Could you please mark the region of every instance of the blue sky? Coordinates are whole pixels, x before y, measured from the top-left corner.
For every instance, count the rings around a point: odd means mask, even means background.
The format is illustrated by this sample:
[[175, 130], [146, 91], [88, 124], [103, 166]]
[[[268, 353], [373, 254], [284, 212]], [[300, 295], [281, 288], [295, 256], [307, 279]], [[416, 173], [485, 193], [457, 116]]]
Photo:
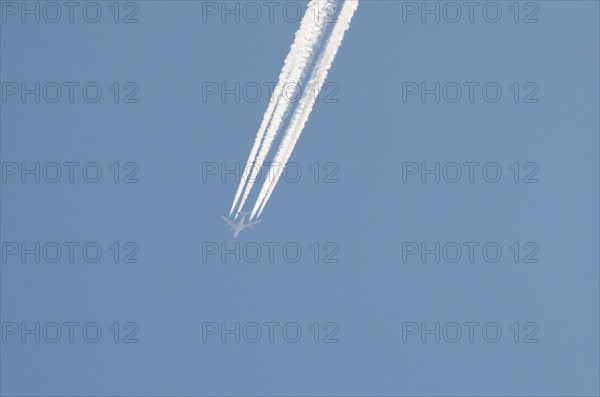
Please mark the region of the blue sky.
[[[261, 16], [255, 23], [247, 2], [228, 2], [234, 14], [226, 14], [223, 2], [157, 1], [80, 3], [71, 15], [62, 5], [61, 18], [40, 4], [39, 22], [11, 2], [2, 2], [1, 45], [1, 303], [2, 341], [0, 393], [8, 395], [593, 395], [599, 394], [598, 254], [599, 128], [599, 6], [593, 1], [482, 2], [470, 10], [427, 1], [428, 14], [420, 2], [362, 0], [328, 78], [328, 96], [317, 103], [294, 152], [288, 180], [279, 183], [257, 227], [234, 240], [220, 218], [229, 211], [237, 185], [231, 170], [246, 160], [268, 101], [268, 87], [275, 82], [299, 24], [294, 12], [306, 2], [276, 2], [273, 9], [258, 1]], [[220, 91], [208, 96], [208, 86]]]

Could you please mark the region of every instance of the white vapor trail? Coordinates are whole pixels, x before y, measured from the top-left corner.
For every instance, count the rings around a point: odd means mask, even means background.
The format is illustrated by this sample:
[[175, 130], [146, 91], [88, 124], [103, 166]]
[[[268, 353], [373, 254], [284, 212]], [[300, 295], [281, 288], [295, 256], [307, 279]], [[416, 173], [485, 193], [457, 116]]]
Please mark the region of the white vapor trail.
[[246, 164], [250, 166], [250, 173], [244, 171], [229, 214], [231, 215], [238, 204], [238, 200], [242, 197], [235, 216], [236, 218], [243, 207], [253, 185], [258, 173], [262, 166], [270, 148], [283, 120], [287, 115], [291, 100], [282, 99], [284, 89], [290, 83], [299, 85], [309, 63], [325, 29], [326, 18], [320, 16], [324, 8], [331, 0], [310, 0], [306, 12], [301, 22], [299, 30], [296, 32], [295, 39], [285, 60], [276, 86], [273, 92], [268, 106], [263, 118]]
[[324, 49], [314, 68], [313, 72], [307, 86], [316, 88], [315, 92], [305, 91], [293, 116], [268, 174], [274, 171], [275, 177], [270, 180], [265, 180], [251, 214], [250, 219], [261, 214], [275, 187], [287, 163], [312, 110], [318, 95], [326, 79], [345, 34], [349, 27], [352, 18], [358, 6], [358, 0], [345, 0], [337, 22], [333, 29]]

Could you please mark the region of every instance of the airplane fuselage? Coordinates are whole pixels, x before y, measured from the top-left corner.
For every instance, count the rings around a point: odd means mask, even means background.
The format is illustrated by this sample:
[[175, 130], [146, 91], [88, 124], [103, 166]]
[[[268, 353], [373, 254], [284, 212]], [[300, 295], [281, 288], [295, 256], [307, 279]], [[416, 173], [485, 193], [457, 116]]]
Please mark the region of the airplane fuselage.
[[238, 219], [240, 220], [236, 223], [234, 223], [233, 230], [234, 234], [234, 238], [237, 238], [238, 234], [245, 229], [245, 227], [244, 222], [247, 215], [245, 214], [244, 214]]

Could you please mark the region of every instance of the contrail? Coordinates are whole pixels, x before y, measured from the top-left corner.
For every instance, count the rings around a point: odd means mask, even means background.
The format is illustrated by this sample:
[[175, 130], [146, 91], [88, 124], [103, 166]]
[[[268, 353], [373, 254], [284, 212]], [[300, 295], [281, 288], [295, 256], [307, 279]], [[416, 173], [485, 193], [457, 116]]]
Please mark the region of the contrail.
[[[253, 186], [259, 170], [262, 168], [266, 157], [279, 130], [283, 121], [287, 116], [291, 103], [289, 100], [283, 100], [279, 97], [277, 104], [273, 112], [266, 131], [263, 137], [258, 154], [250, 171], [250, 177], [244, 189], [244, 192], [235, 216], [236, 218], [243, 207]], [[294, 57], [297, 61], [297, 66], [291, 69], [286, 81], [280, 82], [282, 89], [288, 82], [297, 83], [302, 79], [308, 66], [324, 32], [326, 25], [326, 17], [313, 19], [314, 24], [309, 24], [309, 31], [302, 35], [303, 46], [298, 53]], [[317, 7], [330, 2], [330, 0], [317, 0], [313, 2]]]
[[[248, 159], [246, 164], [251, 165], [250, 174], [250, 180], [247, 172], [243, 172], [229, 215], [231, 216], [243, 191], [243, 195], [236, 217], [246, 201], [257, 174], [260, 169], [283, 120], [287, 114], [290, 104], [290, 100], [284, 100], [282, 105], [282, 93], [288, 82], [299, 84], [310, 61], [316, 47], [325, 29], [326, 18], [320, 16], [324, 6], [332, 0], [311, 0], [307, 6], [307, 10], [301, 22], [299, 30], [296, 32], [295, 39], [286, 58], [276, 86], [272, 94], [270, 102], [264, 115]], [[317, 10], [315, 15], [311, 10]]]
[[345, 0], [337, 22], [327, 42], [324, 50], [317, 62], [315, 66], [308, 85], [317, 87], [313, 96], [306, 89], [295, 112], [276, 155], [273, 164], [269, 173], [274, 172], [276, 176], [271, 181], [265, 180], [249, 219], [253, 219], [256, 215], [260, 216], [276, 185], [283, 171], [283, 166], [287, 163], [312, 110], [318, 95], [322, 87], [346, 32], [350, 25], [351, 20], [358, 6], [358, 0]]

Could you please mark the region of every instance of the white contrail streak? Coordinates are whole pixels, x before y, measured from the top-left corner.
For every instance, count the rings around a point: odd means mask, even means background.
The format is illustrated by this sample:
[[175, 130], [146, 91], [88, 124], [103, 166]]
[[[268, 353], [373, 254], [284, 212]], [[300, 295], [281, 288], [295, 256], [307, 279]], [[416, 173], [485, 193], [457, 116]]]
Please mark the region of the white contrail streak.
[[237, 212], [236, 217], [243, 206], [249, 194], [250, 190], [277, 133], [282, 120], [286, 116], [290, 103], [289, 99], [285, 100], [281, 99], [284, 89], [288, 83], [299, 84], [305, 70], [324, 31], [326, 18], [320, 16], [329, 0], [310, 0], [294, 41], [286, 58], [276, 86], [274, 90], [260, 126], [247, 162], [251, 168], [249, 173], [244, 170], [230, 212], [232, 214], [243, 191], [243, 197]]
[[[250, 177], [245, 187], [244, 192], [235, 216], [236, 218], [244, 205], [253, 186], [259, 171], [262, 167], [274, 140], [280, 128], [283, 121], [287, 115], [292, 102], [288, 99], [279, 99], [276, 107], [273, 113], [259, 150], [250, 173]], [[321, 8], [317, 8], [318, 17], [312, 18], [314, 23], [309, 25], [310, 31], [303, 37], [304, 45], [296, 56], [297, 61], [297, 66], [290, 71], [287, 81], [283, 81], [282, 88], [289, 83], [296, 84], [296, 88], [302, 79], [316, 49], [325, 30], [327, 19], [320, 16]], [[322, 0], [314, 2], [317, 7], [328, 3], [330, 0]]]
[[261, 214], [275, 187], [287, 163], [312, 110], [318, 95], [326, 79], [335, 57], [344, 37], [345, 33], [358, 6], [358, 0], [345, 0], [337, 22], [327, 42], [324, 50], [317, 62], [310, 80], [306, 86], [311, 87], [316, 87], [315, 92], [305, 91], [295, 112], [276, 155], [269, 174], [274, 171], [275, 177], [271, 180], [265, 180], [249, 219]]

